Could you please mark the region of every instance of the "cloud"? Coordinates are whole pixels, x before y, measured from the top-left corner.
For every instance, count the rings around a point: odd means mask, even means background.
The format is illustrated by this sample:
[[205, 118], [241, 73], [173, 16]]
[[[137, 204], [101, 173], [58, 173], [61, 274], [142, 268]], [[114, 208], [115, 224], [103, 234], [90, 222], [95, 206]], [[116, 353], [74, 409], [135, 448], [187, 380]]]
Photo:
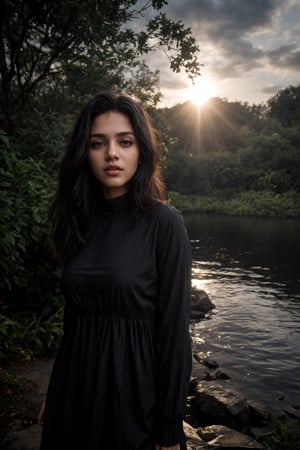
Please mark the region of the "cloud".
[[244, 75], [244, 73], [263, 66], [262, 59], [264, 55], [263, 51], [255, 47], [249, 42], [245, 40], [239, 40], [238, 42], [232, 41], [226, 41], [222, 47], [222, 58], [214, 65], [213, 70], [219, 78], [236, 78]]
[[263, 88], [261, 90], [262, 93], [271, 94], [276, 94], [281, 88], [282, 90], [282, 86], [280, 85], [273, 85], [271, 86], [266, 86]]
[[286, 70], [289, 69], [295, 70], [300, 69], [300, 47], [295, 44], [286, 44], [271, 51], [267, 53], [268, 59], [270, 64], [277, 68]]
[[[200, 48], [199, 61], [205, 65], [201, 71], [204, 78], [210, 79], [217, 87], [218, 96], [258, 102], [267, 100], [267, 95], [275, 93], [288, 85], [299, 85], [300, 51], [300, 0], [170, 0], [164, 9], [168, 17], [176, 21], [181, 20], [186, 26], [190, 27]], [[154, 66], [160, 69], [162, 92], [172, 100], [172, 95], [181, 95], [184, 99], [187, 86], [190, 82], [184, 74], [171, 74], [166, 56], [165, 64], [162, 57], [159, 63]]]
[[[290, 0], [253, 0], [249, 1], [233, 0], [178, 0], [171, 0], [166, 12], [175, 20], [181, 19], [186, 25], [190, 26], [199, 43], [201, 50], [199, 57], [200, 61], [219, 79], [229, 79], [242, 77], [246, 73], [255, 69], [263, 68], [267, 62], [276, 68], [276, 55], [277, 49], [273, 50], [266, 47], [265, 37], [267, 33], [272, 45], [272, 36], [274, 32], [278, 39], [278, 34], [284, 31], [279, 29], [282, 13], [287, 11], [294, 2]], [[288, 43], [292, 52], [280, 57], [290, 69], [298, 69], [299, 53]]]
[[199, 27], [212, 37], [216, 36], [217, 28], [222, 35], [228, 32], [237, 34], [251, 32], [271, 26], [274, 19], [278, 13], [278, 8], [284, 4], [286, 0], [253, 0], [249, 1], [233, 0], [172, 0], [167, 8], [167, 12], [175, 18], [179, 18], [185, 23], [190, 24], [193, 28], [195, 33], [197, 33], [197, 27]]

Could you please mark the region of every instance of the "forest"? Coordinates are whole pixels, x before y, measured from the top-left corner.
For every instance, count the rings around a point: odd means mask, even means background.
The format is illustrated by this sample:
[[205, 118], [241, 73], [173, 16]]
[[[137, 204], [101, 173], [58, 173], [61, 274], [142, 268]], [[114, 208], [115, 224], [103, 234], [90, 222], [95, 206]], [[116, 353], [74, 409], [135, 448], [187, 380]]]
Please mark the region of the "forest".
[[[1, 272], [0, 289], [0, 361], [8, 361], [13, 357], [29, 358], [54, 352], [60, 339], [63, 305], [59, 285], [60, 267], [54, 255], [47, 219], [47, 211], [55, 190], [58, 168], [72, 124], [82, 105], [93, 95], [106, 89], [137, 96], [147, 108], [159, 133], [163, 152], [162, 166], [171, 204], [183, 211], [281, 217], [297, 219], [300, 215], [300, 86], [287, 86], [263, 104], [252, 104], [213, 97], [201, 108], [189, 102], [176, 103], [170, 108], [160, 108], [159, 73], [151, 70], [146, 61], [149, 53], [163, 49], [168, 55], [171, 71], [185, 70], [192, 79], [201, 73], [197, 54], [199, 49], [191, 32], [181, 21], [173, 22], [161, 11], [165, 0], [152, 0], [139, 10], [137, 1], [90, 1], [87, 8], [78, 0], [25, 2], [18, 0], [14, 2], [5, 1], [1, 3], [0, 65], [1, 78], [0, 93], [0, 202], [1, 206], [0, 227]], [[132, 21], [147, 17], [138, 32], [132, 25]]]
[[244, 102], [232, 102], [219, 98], [212, 98], [204, 106], [200, 107], [187, 102], [162, 111], [169, 138], [172, 143], [165, 152], [165, 176], [172, 201], [182, 210], [245, 215], [299, 217], [300, 209], [300, 87], [288, 86], [269, 99], [266, 104], [251, 105]]

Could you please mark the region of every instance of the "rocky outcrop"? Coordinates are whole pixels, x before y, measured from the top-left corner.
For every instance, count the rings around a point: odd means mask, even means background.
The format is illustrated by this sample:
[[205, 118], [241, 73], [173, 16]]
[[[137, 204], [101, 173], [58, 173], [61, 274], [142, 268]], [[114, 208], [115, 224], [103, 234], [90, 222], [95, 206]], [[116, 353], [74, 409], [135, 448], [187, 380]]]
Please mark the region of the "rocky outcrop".
[[250, 424], [250, 413], [248, 404], [246, 400], [239, 398], [233, 393], [228, 390], [224, 390], [216, 381], [208, 381], [204, 383], [202, 381], [196, 385], [196, 390], [195, 395], [191, 402], [191, 412], [192, 416], [199, 419], [199, 424], [220, 424], [231, 427], [238, 430], [242, 430]]
[[199, 428], [197, 432], [203, 440], [207, 443], [208, 449], [237, 449], [241, 450], [256, 449], [262, 449], [263, 447], [253, 439], [243, 434], [232, 429], [226, 427], [222, 425], [214, 425], [203, 428]]
[[199, 450], [203, 449], [210, 450], [216, 449], [223, 450], [230, 450], [228, 449], [237, 450], [264, 449], [260, 444], [250, 437], [222, 425], [213, 425], [196, 429], [184, 422], [184, 429], [187, 440], [187, 450]]
[[211, 301], [209, 297], [205, 291], [201, 290], [192, 289], [190, 303], [190, 310], [191, 318], [192, 320], [201, 319], [205, 317], [208, 312], [209, 312], [216, 307], [215, 306]]
[[216, 361], [206, 358], [200, 353], [194, 354], [193, 371], [198, 376], [191, 379], [190, 386], [187, 419], [191, 428], [187, 428], [189, 450], [207, 449], [242, 450], [258, 448], [263, 448], [256, 440], [269, 434], [275, 430], [274, 419], [279, 419], [282, 424], [288, 428], [292, 425], [294, 429], [300, 431], [300, 411], [280, 402], [280, 408], [271, 410], [256, 401], [250, 400], [246, 398], [234, 388], [227, 374], [222, 371]]
[[184, 422], [184, 431], [186, 436], [187, 442], [187, 446], [188, 450], [195, 450], [202, 449], [206, 448], [206, 444], [204, 440], [201, 439], [198, 433], [198, 430], [186, 422]]

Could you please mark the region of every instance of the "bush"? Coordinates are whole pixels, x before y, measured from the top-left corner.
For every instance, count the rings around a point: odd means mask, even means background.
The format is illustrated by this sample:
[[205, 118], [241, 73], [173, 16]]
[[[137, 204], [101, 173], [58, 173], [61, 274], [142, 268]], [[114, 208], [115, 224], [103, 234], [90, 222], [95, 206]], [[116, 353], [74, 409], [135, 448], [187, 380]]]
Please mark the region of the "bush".
[[259, 216], [280, 217], [289, 217], [291, 218], [300, 216], [300, 194], [294, 191], [290, 191], [279, 194], [271, 191], [251, 191], [243, 192], [233, 197], [226, 200], [222, 199], [222, 192], [216, 192], [214, 196], [206, 196], [184, 195], [177, 192], [171, 191], [169, 195], [171, 202], [175, 207], [184, 212], [220, 213], [226, 214]]
[[276, 419], [273, 419], [275, 426], [275, 431], [269, 435], [263, 437], [260, 440], [263, 445], [265, 450], [299, 450], [300, 446], [300, 432], [299, 428], [294, 430], [291, 426], [284, 426], [281, 422]]
[[[53, 194], [54, 188], [54, 176], [42, 162], [29, 157], [22, 158], [21, 154], [16, 149], [9, 146], [9, 142], [4, 132], [0, 132], [0, 203], [1, 207], [0, 226], [0, 268], [2, 276], [0, 282], [2, 318], [0, 325], [0, 359], [14, 352], [19, 353], [18, 347], [28, 348], [29, 353], [52, 347], [60, 332], [56, 331], [57, 327], [61, 327], [61, 319], [57, 320], [62, 303], [59, 291], [57, 265], [51, 247], [49, 229], [47, 225], [47, 212], [49, 201]], [[52, 329], [54, 338], [48, 334]]]
[[[0, 137], [1, 162], [0, 171], [0, 202], [1, 206], [0, 229], [0, 248], [2, 256], [0, 267], [3, 277], [0, 282], [0, 289], [10, 291], [15, 287], [23, 288], [27, 286], [34, 267], [41, 254], [50, 253], [50, 247], [49, 232], [46, 223], [48, 203], [54, 187], [53, 180], [42, 162], [37, 162], [31, 158], [22, 159], [20, 154], [10, 147], [6, 136], [2, 133]], [[34, 278], [37, 275], [35, 271]]]
[[49, 317], [44, 312], [40, 315], [33, 313], [27, 315], [19, 321], [0, 315], [0, 361], [11, 361], [15, 359], [24, 358], [28, 359], [34, 356], [40, 356], [52, 354], [57, 348], [62, 336], [62, 313], [63, 309], [61, 306], [57, 311]]

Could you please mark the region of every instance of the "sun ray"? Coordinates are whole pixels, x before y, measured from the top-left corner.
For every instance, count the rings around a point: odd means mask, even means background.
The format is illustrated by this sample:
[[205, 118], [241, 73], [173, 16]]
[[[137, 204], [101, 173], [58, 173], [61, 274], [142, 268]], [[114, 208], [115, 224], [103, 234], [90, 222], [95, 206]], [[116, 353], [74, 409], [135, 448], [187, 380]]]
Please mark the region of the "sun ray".
[[223, 151], [233, 144], [238, 147], [241, 137], [237, 124], [242, 116], [240, 103], [230, 103], [226, 100], [217, 97], [213, 97], [208, 100], [205, 105], [200, 106], [189, 100], [170, 109], [170, 119], [182, 138], [181, 143], [183, 151], [190, 157], [199, 157], [203, 154], [213, 151]]
[[206, 103], [212, 97], [216, 96], [216, 89], [212, 81], [200, 75], [195, 81], [191, 88], [187, 89], [186, 99], [189, 100], [195, 104], [200, 106]]

